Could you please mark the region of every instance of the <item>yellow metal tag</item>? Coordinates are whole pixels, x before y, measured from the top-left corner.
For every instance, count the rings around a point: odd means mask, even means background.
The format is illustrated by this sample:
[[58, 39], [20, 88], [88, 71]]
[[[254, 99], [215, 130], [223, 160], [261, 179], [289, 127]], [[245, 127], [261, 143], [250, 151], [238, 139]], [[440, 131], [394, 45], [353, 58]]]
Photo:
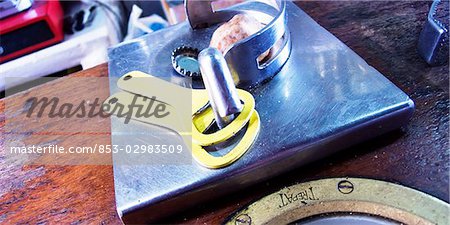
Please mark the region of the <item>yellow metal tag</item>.
[[[206, 90], [197, 90], [185, 88], [160, 79], [137, 79], [140, 78], [150, 78], [153, 76], [137, 71], [133, 71], [121, 77], [117, 83], [119, 88], [126, 92], [120, 92], [113, 95], [108, 98], [104, 103], [110, 105], [109, 109], [112, 109], [114, 104], [129, 105], [134, 99], [137, 103], [144, 104], [144, 99], [135, 99], [135, 95], [143, 96], [150, 98], [157, 94], [159, 101], [166, 103], [171, 112], [178, 112], [176, 110], [191, 107], [192, 120], [190, 122], [191, 129], [188, 129], [185, 121], [178, 121], [180, 120], [175, 113], [170, 114], [166, 117], [162, 118], [146, 117], [138, 117], [131, 115], [133, 120], [168, 128], [179, 133], [184, 140], [186, 144], [191, 143], [192, 154], [195, 160], [205, 167], [212, 168], [220, 168], [231, 164], [241, 157], [250, 147], [256, 138], [260, 128], [260, 121], [259, 116], [255, 109], [255, 102], [253, 96], [248, 92], [238, 89], [238, 94], [243, 104], [243, 110], [232, 122], [222, 129], [216, 132], [209, 134], [204, 134], [205, 130], [214, 122], [214, 115], [211, 107], [207, 106], [209, 101]], [[245, 133], [239, 142], [224, 156], [213, 156], [203, 148], [225, 142], [237, 134], [241, 130], [247, 125]], [[176, 96], [168, 94], [157, 93], [149, 87], [156, 86], [164, 86], [171, 85], [171, 89], [176, 88], [178, 93], [190, 94], [192, 97], [192, 102], [181, 102]], [[185, 131], [190, 130], [192, 133], [184, 133], [178, 131]], [[190, 141], [185, 139], [193, 137]], [[113, 110], [109, 113], [115, 113]]]

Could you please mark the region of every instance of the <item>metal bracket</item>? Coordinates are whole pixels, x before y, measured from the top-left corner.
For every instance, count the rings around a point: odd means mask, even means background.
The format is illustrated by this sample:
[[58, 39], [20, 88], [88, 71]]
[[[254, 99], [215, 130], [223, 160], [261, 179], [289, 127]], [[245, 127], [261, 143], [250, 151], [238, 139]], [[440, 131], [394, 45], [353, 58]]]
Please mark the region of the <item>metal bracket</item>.
[[[287, 27], [286, 4], [285, 0], [276, 0], [274, 5], [264, 2], [250, 2], [227, 9], [214, 11], [210, 0], [204, 1], [186, 0], [185, 3], [186, 12], [189, 23], [193, 29], [205, 28], [215, 24], [227, 21], [237, 14], [242, 13], [259, 13], [259, 15], [265, 15], [271, 18], [264, 28], [252, 35], [235, 43], [225, 52], [224, 56], [238, 86], [243, 87], [255, 86], [261, 82], [274, 76], [283, 66], [289, 57], [291, 49], [290, 33]], [[258, 61], [259, 56], [273, 47], [277, 49], [268, 61], [263, 63]], [[279, 48], [277, 43], [281, 43]]]

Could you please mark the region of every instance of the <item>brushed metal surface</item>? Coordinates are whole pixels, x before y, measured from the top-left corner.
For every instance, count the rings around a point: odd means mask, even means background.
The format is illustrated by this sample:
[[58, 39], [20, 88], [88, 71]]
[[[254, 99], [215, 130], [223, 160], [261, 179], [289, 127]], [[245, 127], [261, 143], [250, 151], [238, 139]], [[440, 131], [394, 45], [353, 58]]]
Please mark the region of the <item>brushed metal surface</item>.
[[[253, 146], [240, 160], [228, 167], [217, 170], [206, 169], [195, 163], [175, 165], [137, 165], [117, 163], [122, 155], [113, 155], [115, 189], [117, 208], [125, 222], [135, 223], [146, 222], [160, 218], [169, 214], [248, 186], [294, 168], [324, 157], [344, 148], [367, 139], [397, 128], [407, 123], [413, 112], [414, 104], [410, 98], [344, 44], [314, 21], [293, 3], [287, 2], [288, 25], [291, 33], [292, 49], [291, 56], [283, 68], [271, 81], [250, 90], [255, 98], [257, 110], [261, 118], [261, 131]], [[207, 47], [214, 27], [194, 31], [190, 30], [189, 24], [185, 22], [121, 45], [110, 50], [109, 72], [111, 83], [111, 92], [117, 92], [116, 79], [129, 71], [139, 70], [186, 87], [201, 87], [202, 85], [178, 75], [171, 66], [170, 54], [173, 49], [183, 44], [202, 49]], [[119, 135], [139, 132], [124, 125], [112, 117], [112, 144], [128, 143]]]

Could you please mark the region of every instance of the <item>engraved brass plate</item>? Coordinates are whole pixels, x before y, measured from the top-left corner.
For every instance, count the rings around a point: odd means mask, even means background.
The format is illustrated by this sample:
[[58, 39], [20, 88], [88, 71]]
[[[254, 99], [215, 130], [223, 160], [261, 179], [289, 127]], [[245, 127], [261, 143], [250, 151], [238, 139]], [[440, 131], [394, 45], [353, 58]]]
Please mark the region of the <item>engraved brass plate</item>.
[[[303, 183], [291, 186], [258, 200], [230, 217], [226, 224], [327, 224], [331, 223], [313, 223], [319, 219], [325, 222], [324, 218], [329, 217], [333, 224], [348, 224], [349, 217], [355, 217], [354, 221], [361, 221], [355, 224], [448, 224], [450, 208], [449, 204], [429, 195], [407, 187], [382, 181], [358, 178], [331, 178]], [[361, 215], [370, 216], [371, 220], [364, 219]]]

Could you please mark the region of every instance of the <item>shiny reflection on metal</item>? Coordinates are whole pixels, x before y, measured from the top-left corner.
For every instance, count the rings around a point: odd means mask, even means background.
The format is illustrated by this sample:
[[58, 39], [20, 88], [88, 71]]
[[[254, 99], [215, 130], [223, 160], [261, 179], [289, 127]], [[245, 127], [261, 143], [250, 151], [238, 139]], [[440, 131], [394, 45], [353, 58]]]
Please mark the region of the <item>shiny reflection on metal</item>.
[[[261, 121], [260, 132], [251, 149], [232, 165], [222, 169], [214, 170], [205, 169], [194, 162], [190, 165], [145, 165], [137, 166], [133, 161], [134, 156], [138, 161], [139, 155], [131, 155], [129, 164], [125, 165], [116, 163], [121, 156], [113, 154], [115, 192], [117, 208], [125, 222], [144, 223], [199, 204], [256, 183], [337, 152], [347, 147], [397, 128], [407, 123], [413, 112], [414, 104], [409, 97], [344, 44], [319, 25], [290, 1], [286, 6], [286, 11], [289, 17], [288, 25], [291, 32], [292, 51], [289, 59], [281, 70], [271, 81], [249, 90], [253, 94]], [[187, 21], [150, 34], [129, 43], [112, 48], [109, 52], [109, 70], [111, 93], [118, 92], [116, 84], [118, 78], [131, 71], [138, 70], [182, 86], [198, 88], [203, 86], [186, 77], [181, 77], [172, 69], [170, 53], [173, 49], [184, 44], [201, 49], [209, 47], [209, 39], [215, 27], [210, 27], [193, 31]], [[121, 145], [129, 144], [130, 139], [120, 139], [120, 134], [135, 131], [112, 119], [112, 144]]]
[[[448, 1], [434, 0], [430, 8], [428, 16], [425, 24], [421, 32], [419, 37], [418, 48], [419, 53], [424, 60], [429, 64], [433, 66], [441, 65], [446, 63], [449, 59], [449, 19], [448, 8], [449, 6]], [[441, 11], [448, 13], [445, 15], [438, 15], [443, 18], [447, 21], [440, 21], [437, 14], [439, 5], [445, 9]]]
[[[186, 0], [185, 4], [188, 21], [193, 29], [206, 28], [218, 23], [225, 22], [231, 19], [231, 17], [237, 14], [242, 13], [256, 14], [261, 13], [268, 15], [272, 18], [263, 29], [248, 37], [235, 43], [225, 52], [224, 56], [233, 75], [236, 84], [240, 87], [248, 87], [255, 86], [264, 81], [274, 76], [282, 67], [286, 62], [290, 54], [291, 48], [290, 33], [287, 26], [286, 3], [284, 0], [267, 1], [251, 1], [241, 5], [227, 9], [214, 11], [210, 0], [201, 1], [193, 0]], [[272, 48], [279, 48], [279, 51], [273, 51], [270, 60], [261, 66], [257, 59], [262, 54]], [[282, 44], [277, 46], [278, 42]], [[270, 4], [272, 1], [275, 5]], [[261, 16], [255, 17], [260, 18]]]
[[242, 111], [242, 104], [239, 98], [230, 72], [221, 52], [214, 48], [206, 48], [200, 52], [198, 59], [203, 79], [210, 101], [210, 103], [215, 115], [217, 125], [222, 128], [229, 124], [234, 119], [234, 115]]

